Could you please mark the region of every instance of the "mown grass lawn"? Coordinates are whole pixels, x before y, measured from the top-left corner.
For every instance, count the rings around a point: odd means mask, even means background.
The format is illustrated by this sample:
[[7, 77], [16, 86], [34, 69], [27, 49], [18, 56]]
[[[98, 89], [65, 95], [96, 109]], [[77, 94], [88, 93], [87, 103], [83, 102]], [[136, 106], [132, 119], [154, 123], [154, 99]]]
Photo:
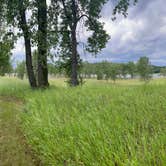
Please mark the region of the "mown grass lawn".
[[52, 86], [46, 90], [39, 90], [33, 91], [29, 88], [27, 83], [18, 80], [17, 79], [0, 79], [0, 96], [5, 95], [16, 96], [24, 99], [25, 103], [24, 110], [21, 116], [22, 122], [22, 130], [26, 137], [28, 142], [39, 157], [45, 165], [58, 166], [64, 165], [71, 166], [128, 166], [162, 166], [166, 165], [166, 80], [162, 79], [158, 80], [153, 80], [150, 84], [145, 84], [137, 80], [118, 81], [114, 84], [113, 82], [89, 80], [83, 87], [73, 88], [68, 88], [62, 81], [51, 80]]

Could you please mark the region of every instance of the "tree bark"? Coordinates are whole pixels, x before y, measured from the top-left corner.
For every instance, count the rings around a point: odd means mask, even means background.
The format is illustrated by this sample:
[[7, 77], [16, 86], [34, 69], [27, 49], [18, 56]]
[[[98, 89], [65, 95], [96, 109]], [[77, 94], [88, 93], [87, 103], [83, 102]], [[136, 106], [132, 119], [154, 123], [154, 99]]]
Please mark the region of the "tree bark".
[[46, 0], [37, 0], [38, 16], [38, 86], [41, 87], [45, 87], [49, 86], [48, 79], [48, 75], [47, 58], [47, 7]]
[[26, 60], [26, 65], [28, 77], [30, 85], [32, 88], [36, 88], [37, 86], [36, 80], [33, 69], [32, 61], [32, 57], [31, 46], [30, 35], [27, 24], [25, 10], [23, 3], [23, 2], [24, 1], [20, 0], [19, 7], [20, 18], [20, 22], [19, 23], [21, 28], [23, 32], [25, 44], [25, 48]]
[[73, 37], [71, 37], [72, 41], [72, 50], [71, 65], [72, 69], [71, 74], [71, 84], [72, 86], [76, 86], [79, 85], [78, 76], [78, 72], [77, 74], [78, 68], [78, 59], [77, 46], [76, 31], [76, 30], [77, 29], [73, 28], [71, 36]]
[[73, 86], [77, 86], [79, 85], [78, 74], [78, 59], [77, 44], [76, 30], [77, 26], [78, 19], [77, 18], [77, 6], [75, 0], [72, 0], [72, 20], [73, 18], [71, 25], [70, 23], [71, 33], [72, 51], [71, 64], [72, 71], [71, 69], [71, 85]]

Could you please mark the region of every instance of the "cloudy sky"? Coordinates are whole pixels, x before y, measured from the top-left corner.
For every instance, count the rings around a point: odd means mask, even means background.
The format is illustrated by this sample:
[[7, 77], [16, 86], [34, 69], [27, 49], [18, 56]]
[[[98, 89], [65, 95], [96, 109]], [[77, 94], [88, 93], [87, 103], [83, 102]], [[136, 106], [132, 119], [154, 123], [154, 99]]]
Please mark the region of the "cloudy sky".
[[[138, 5], [130, 7], [128, 12], [129, 14], [127, 18], [124, 18], [119, 15], [117, 20], [113, 22], [111, 21], [112, 6], [110, 2], [105, 5], [102, 11], [102, 17], [101, 21], [105, 22], [105, 28], [111, 37], [110, 41], [107, 43], [107, 47], [99, 54], [95, 57], [87, 53], [82, 53], [82, 57], [85, 61], [96, 62], [106, 60], [114, 62], [121, 62], [136, 61], [142, 56], [148, 56], [150, 59], [152, 64], [159, 65], [166, 65], [166, 17], [165, 0], [139, 0]], [[17, 44], [15, 49], [13, 51], [15, 61], [16, 60], [24, 59], [24, 48], [22, 40], [19, 40]], [[82, 34], [81, 33], [80, 38], [81, 38], [87, 35], [86, 32]]]

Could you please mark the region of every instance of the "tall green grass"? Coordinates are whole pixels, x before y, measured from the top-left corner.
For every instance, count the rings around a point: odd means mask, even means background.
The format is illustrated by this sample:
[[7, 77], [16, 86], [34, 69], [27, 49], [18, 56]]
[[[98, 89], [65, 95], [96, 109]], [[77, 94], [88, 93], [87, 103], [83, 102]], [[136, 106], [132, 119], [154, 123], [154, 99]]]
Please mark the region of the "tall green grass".
[[0, 77], [0, 96], [5, 96], [16, 97], [23, 98], [26, 96], [24, 95], [29, 95], [29, 93], [31, 90], [29, 87], [28, 82], [24, 80], [25, 81], [20, 80], [16, 78], [11, 78], [13, 77], [9, 78], [5, 77]]
[[[131, 87], [130, 82], [113, 84], [111, 83], [91, 81], [84, 86], [76, 88], [58, 87], [53, 87], [44, 91], [37, 91], [33, 92], [29, 90], [26, 91], [25, 100], [26, 100], [25, 111], [22, 116], [22, 127], [29, 144], [38, 155], [45, 165], [58, 166], [64, 165], [71, 166], [131, 166], [162, 166], [166, 165], [166, 84], [155, 81], [147, 85], [136, 82]], [[23, 90], [27, 89], [26, 85], [22, 87]], [[17, 93], [21, 93], [19, 89]]]

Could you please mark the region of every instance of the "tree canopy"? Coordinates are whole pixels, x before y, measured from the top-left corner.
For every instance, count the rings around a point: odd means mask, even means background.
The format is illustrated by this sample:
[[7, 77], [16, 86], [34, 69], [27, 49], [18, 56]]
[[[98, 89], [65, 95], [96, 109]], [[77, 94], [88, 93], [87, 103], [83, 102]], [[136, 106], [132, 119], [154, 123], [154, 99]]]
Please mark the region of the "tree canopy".
[[[52, 48], [55, 50], [56, 54], [61, 62], [63, 67], [68, 75], [70, 85], [75, 86], [79, 85], [80, 71], [82, 61], [79, 54], [78, 47], [79, 43], [78, 36], [79, 32], [77, 27], [81, 25], [85, 30], [90, 32], [90, 36], [88, 38], [85, 46], [85, 50], [92, 54], [96, 54], [100, 52], [105, 46], [110, 37], [104, 29], [104, 23], [100, 22], [101, 15], [101, 11], [103, 7], [109, 0], [51, 0], [49, 4], [46, 0], [12, 0], [14, 1], [6, 0], [1, 0], [2, 6], [0, 10], [1, 15], [3, 15], [6, 20], [8, 27], [12, 28], [13, 27], [19, 29], [19, 32], [15, 35], [18, 39], [20, 36], [24, 36], [26, 59], [26, 64], [27, 72], [30, 84], [33, 87], [39, 86], [40, 87], [45, 87], [49, 85], [48, 80], [48, 66], [47, 66], [49, 54]], [[131, 3], [135, 4], [138, 0], [118, 0], [116, 1], [111, 1], [115, 3], [115, 7], [112, 13], [115, 19], [117, 13], [124, 15], [126, 18], [128, 8]], [[37, 81], [33, 69], [32, 51], [31, 51], [33, 46], [36, 46], [38, 50], [37, 65]]]
[[[6, 25], [6, 21], [5, 23], [4, 17], [1, 17], [2, 15], [0, 17], [0, 75], [3, 75], [8, 72], [8, 71], [11, 67], [10, 60], [11, 53], [11, 49], [13, 48], [14, 41], [13, 36], [9, 33], [5, 27]], [[0, 13], [0, 15], [3, 9], [3, 3], [2, 5], [2, 9], [1, 7]]]

